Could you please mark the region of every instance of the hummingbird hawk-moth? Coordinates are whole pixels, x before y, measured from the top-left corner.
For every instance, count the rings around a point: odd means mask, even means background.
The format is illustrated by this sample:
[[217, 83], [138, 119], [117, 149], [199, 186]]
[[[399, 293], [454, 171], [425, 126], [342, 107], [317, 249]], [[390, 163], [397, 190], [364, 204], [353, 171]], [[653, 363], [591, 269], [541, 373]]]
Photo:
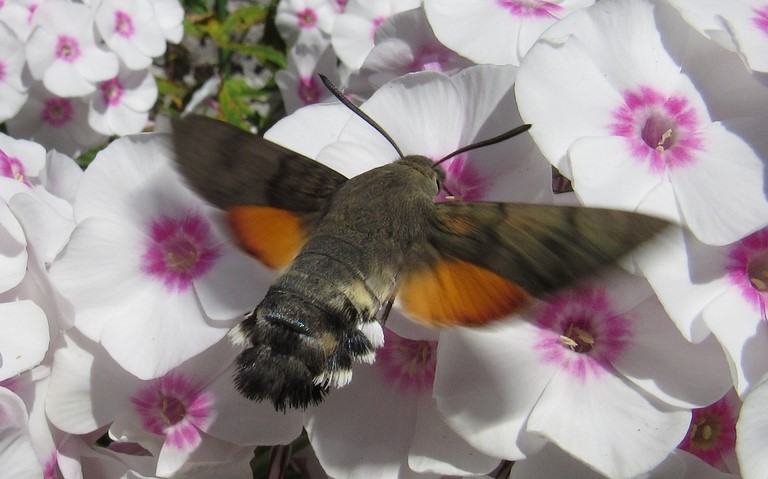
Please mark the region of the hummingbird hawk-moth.
[[434, 201], [446, 178], [443, 169], [425, 156], [407, 156], [349, 179], [322, 164], [228, 124], [204, 117], [192, 116], [173, 122], [173, 136], [178, 168], [187, 181], [208, 202], [226, 211], [232, 230], [244, 249], [270, 268], [285, 268], [256, 308], [233, 330], [232, 337], [245, 347], [237, 359], [235, 386], [245, 396], [254, 400], [271, 400], [277, 409], [303, 408], [321, 401], [331, 386], [340, 387], [350, 381], [353, 360], [373, 362], [375, 350], [384, 343], [379, 314], [385, 315], [396, 295], [407, 315], [429, 325], [479, 326], [500, 318], [524, 306], [531, 299], [558, 290], [612, 262], [660, 232], [668, 223], [663, 220], [630, 212], [594, 208], [488, 202]]

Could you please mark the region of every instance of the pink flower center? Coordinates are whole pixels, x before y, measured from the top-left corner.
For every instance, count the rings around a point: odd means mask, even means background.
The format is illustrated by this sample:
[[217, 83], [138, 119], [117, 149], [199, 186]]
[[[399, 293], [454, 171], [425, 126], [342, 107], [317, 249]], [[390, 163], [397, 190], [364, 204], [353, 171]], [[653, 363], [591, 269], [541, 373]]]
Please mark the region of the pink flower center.
[[717, 467], [723, 465], [722, 457], [729, 455], [735, 450], [736, 434], [736, 422], [738, 414], [726, 396], [718, 401], [706, 407], [693, 410], [691, 424], [687, 435], [678, 447], [698, 457], [712, 466]]
[[378, 351], [375, 365], [386, 381], [402, 392], [418, 393], [432, 390], [435, 375], [436, 361], [436, 351], [437, 343], [433, 341], [410, 340], [400, 337], [391, 331], [384, 328], [385, 345]]
[[535, 318], [541, 330], [540, 337], [535, 346], [543, 362], [557, 365], [583, 380], [590, 376], [598, 376], [607, 370], [613, 370], [611, 362], [621, 355], [632, 335], [629, 320], [613, 311], [607, 294], [604, 289], [590, 288], [584, 288], [575, 290], [566, 291], [550, 300]]
[[6, 69], [5, 62], [4, 64], [1, 60], [0, 62], [0, 82], [3, 81], [6, 75]]
[[310, 28], [314, 27], [317, 23], [318, 18], [316, 13], [312, 8], [307, 8], [297, 13], [298, 23], [301, 28]]
[[372, 20], [372, 22], [371, 39], [375, 38], [375, 34], [379, 27], [386, 21], [387, 17], [378, 17]]
[[150, 240], [145, 253], [142, 258], [141, 268], [145, 273], [162, 281], [168, 290], [178, 292], [184, 292], [191, 286], [192, 280], [206, 273], [215, 263], [221, 254], [218, 247], [213, 244], [209, 229], [209, 224], [200, 216], [196, 214], [188, 214], [185, 218], [179, 219], [163, 216], [155, 220], [151, 224], [149, 235]]
[[124, 92], [124, 88], [117, 77], [110, 80], [108, 80], [100, 84], [100, 88], [103, 101], [106, 105], [114, 106], [119, 105]]
[[498, 0], [498, 4], [514, 16], [519, 17], [544, 17], [559, 18], [554, 14], [561, 11], [562, 7], [554, 3], [540, 0]]
[[18, 158], [14, 157], [9, 157], [4, 151], [0, 149], [0, 174], [5, 177], [14, 179], [19, 181], [30, 187], [32, 186], [25, 176], [25, 170], [24, 166]]
[[61, 34], [63, 35], [59, 35], [55, 50], [56, 57], [69, 63], [72, 63], [80, 57], [81, 53], [79, 46], [79, 42], [73, 37]]
[[753, 12], [755, 16], [752, 19], [754, 25], [766, 35], [768, 35], [768, 4], [759, 9], [755, 8]]
[[750, 235], [731, 246], [729, 254], [729, 262], [726, 267], [727, 273], [731, 283], [741, 291], [742, 297], [756, 309], [761, 311], [765, 314], [765, 301], [768, 296], [768, 227]]
[[312, 76], [307, 78], [301, 78], [298, 87], [298, 95], [299, 97], [305, 105], [314, 104], [318, 102], [321, 96], [321, 90]]
[[660, 174], [668, 168], [688, 166], [695, 162], [694, 153], [703, 149], [703, 142], [699, 133], [700, 123], [697, 113], [685, 97], [678, 95], [667, 96], [649, 87], [640, 87], [637, 91], [625, 92], [624, 97], [624, 104], [614, 112], [614, 123], [609, 126], [611, 134], [625, 138], [631, 153], [637, 161], [646, 162], [652, 172]]
[[348, 1], [349, 0], [336, 0], [337, 6], [338, 7], [337, 10], [339, 13], [343, 13], [345, 11]]
[[411, 65], [410, 72], [423, 71], [431, 71], [444, 72], [444, 64], [448, 63], [454, 56], [448, 50], [430, 49], [426, 49], [417, 55], [416, 56]]
[[195, 448], [200, 442], [200, 430], [206, 428], [211, 423], [212, 399], [205, 393], [200, 391], [184, 375], [170, 373], [140, 390], [131, 400], [135, 410], [141, 418], [143, 426], [146, 430], [156, 434], [166, 436], [167, 443], [177, 449], [190, 450]]
[[27, 22], [29, 24], [31, 24], [35, 13], [39, 5], [40, 4], [34, 3], [32, 4], [31, 4], [27, 7], [28, 11]]
[[45, 101], [41, 114], [41, 120], [50, 125], [57, 128], [61, 127], [69, 123], [74, 118], [74, 108], [71, 100], [63, 98], [50, 98]]
[[122, 36], [126, 38], [130, 38], [135, 32], [135, 28], [131, 16], [127, 13], [121, 10], [116, 10], [114, 14], [114, 28], [118, 35]]
[[44, 474], [43, 479], [56, 479], [59, 477], [56, 471], [57, 460], [57, 456], [55, 450], [50, 456], [43, 466], [43, 470]]
[[446, 173], [445, 189], [440, 191], [435, 199], [438, 201], [444, 201], [449, 195], [456, 199], [464, 201], [475, 201], [483, 199], [490, 182], [489, 178], [484, 177], [478, 173], [476, 169], [468, 162], [466, 154], [461, 154], [441, 164]]

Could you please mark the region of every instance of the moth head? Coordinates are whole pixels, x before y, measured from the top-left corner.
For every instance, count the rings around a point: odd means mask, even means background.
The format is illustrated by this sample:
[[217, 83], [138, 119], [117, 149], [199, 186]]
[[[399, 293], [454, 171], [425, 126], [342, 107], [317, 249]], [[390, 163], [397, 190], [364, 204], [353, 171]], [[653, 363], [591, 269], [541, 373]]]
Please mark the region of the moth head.
[[425, 185], [426, 191], [430, 196], [434, 196], [444, 189], [446, 174], [442, 167], [434, 164], [432, 160], [424, 156], [418, 155], [409, 155], [398, 161], [400, 163], [408, 166], [414, 169], [418, 174], [423, 175], [426, 180], [423, 184]]

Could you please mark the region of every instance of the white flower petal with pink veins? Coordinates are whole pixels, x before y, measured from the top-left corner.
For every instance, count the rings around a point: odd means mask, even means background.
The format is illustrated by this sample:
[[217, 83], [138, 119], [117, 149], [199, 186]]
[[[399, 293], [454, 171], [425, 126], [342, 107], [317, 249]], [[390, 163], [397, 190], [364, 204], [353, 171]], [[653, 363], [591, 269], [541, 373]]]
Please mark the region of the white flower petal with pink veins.
[[[63, 439], [63, 434], [52, 426], [45, 413], [45, 405], [48, 395], [48, 387], [50, 380], [50, 365], [41, 365], [3, 382], [0, 385], [9, 389], [21, 398], [29, 414], [29, 434], [39, 462], [43, 467], [44, 479], [57, 478], [56, 470], [59, 457], [58, 446]], [[45, 361], [50, 364], [52, 353]]]
[[[18, 220], [13, 214], [5, 202], [0, 202], [0, 293], [3, 293], [18, 285], [24, 277], [26, 273], [28, 256], [27, 247], [27, 241], [24, 233]], [[0, 184], [1, 189], [4, 182]]]
[[151, 0], [102, 0], [96, 11], [95, 24], [99, 33], [111, 50], [115, 52], [130, 70], [141, 70], [149, 67], [154, 57], [160, 56], [165, 52], [166, 44], [164, 33], [157, 20]]
[[242, 314], [254, 306], [273, 278], [273, 274], [238, 250], [229, 236], [221, 213], [205, 204], [183, 185], [178, 175], [171, 167], [166, 137], [160, 135], [124, 136], [99, 153], [84, 175], [76, 198], [74, 214], [78, 224], [66, 249], [50, 268], [54, 283], [72, 303], [77, 313], [76, 327], [92, 340], [99, 341], [122, 366], [141, 378], [158, 377], [217, 342]]
[[649, 470], [661, 462], [682, 439], [689, 425], [691, 405], [705, 405], [719, 398], [730, 385], [728, 370], [718, 345], [712, 341], [699, 345], [690, 345], [680, 336], [655, 300], [645, 280], [617, 270], [593, 282], [565, 290], [526, 312], [524, 317], [483, 330], [464, 330], [443, 334], [453, 341], [441, 341], [440, 358], [450, 349], [457, 359], [450, 364], [438, 362], [435, 391], [440, 411], [455, 430], [481, 451], [510, 459], [519, 459], [535, 452], [541, 447], [541, 437], [551, 441], [592, 468], [611, 478], [628, 478]]
[[768, 476], [768, 456], [764, 453], [768, 448], [768, 410], [765, 406], [768, 401], [768, 381], [765, 377], [744, 399], [737, 425], [737, 438], [736, 451], [742, 475], [746, 479], [759, 479]]
[[[608, 477], [593, 470], [558, 448], [553, 444], [548, 444], [542, 451], [527, 459], [514, 464], [509, 479], [539, 479], [552, 478], [585, 479], [609, 479]], [[739, 479], [736, 475], [728, 474], [706, 464], [694, 456], [683, 451], [675, 450], [660, 464], [649, 472], [639, 475], [634, 479]]]
[[[85, 434], [111, 424], [110, 435], [120, 442], [136, 442], [158, 458], [157, 473], [165, 477], [195, 463], [212, 463], [238, 460], [256, 444], [290, 443], [301, 431], [301, 415], [296, 412], [285, 414], [265, 405], [247, 401], [235, 390], [231, 381], [231, 364], [238, 351], [226, 339], [157, 379], [142, 381], [120, 368], [99, 345], [75, 334], [66, 336], [66, 344], [55, 353], [46, 410], [52, 423], [64, 431], [74, 434]], [[231, 415], [233, 405], [241, 414]]]
[[520, 65], [520, 61], [542, 32], [562, 18], [577, 10], [585, 8], [595, 3], [591, 0], [425, 0], [424, 5], [428, 19], [437, 37], [441, 42], [461, 55], [479, 64], [483, 63]]
[[29, 435], [27, 411], [21, 399], [8, 389], [0, 387], [0, 462], [3, 466], [3, 474], [13, 478], [26, 479], [38, 479], [43, 477], [43, 470], [34, 449]]
[[100, 134], [90, 128], [87, 122], [88, 106], [81, 98], [63, 98], [52, 95], [40, 84], [34, 84], [30, 90], [30, 97], [16, 116], [7, 121], [8, 131], [12, 137], [32, 139], [50, 150], [54, 149], [71, 156], [76, 156], [85, 150], [101, 143], [106, 140], [106, 136]]
[[397, 13], [388, 18], [377, 30], [374, 40], [375, 45], [366, 58], [359, 72], [352, 74], [347, 84], [346, 93], [351, 93], [366, 99], [377, 89], [387, 82], [410, 72], [423, 71], [438, 71], [451, 75], [474, 64], [457, 54], [440, 43], [435, 36], [422, 8], [418, 8]]
[[644, 252], [636, 259], [639, 265], [680, 330], [693, 341], [701, 341], [711, 332], [720, 343], [729, 361], [733, 385], [742, 397], [768, 372], [768, 349], [758, 345], [768, 340], [768, 327], [766, 323], [766, 292], [768, 288], [768, 229], [763, 229], [729, 245], [717, 247], [705, 245], [690, 236], [679, 232], [666, 236], [658, 247]]
[[0, 380], [4, 380], [33, 367], [41, 362], [48, 348], [50, 338], [47, 319], [44, 312], [34, 302], [26, 300], [16, 302], [0, 303], [0, 320], [2, 324], [3, 335], [0, 339]]
[[117, 74], [118, 60], [114, 53], [103, 50], [95, 42], [91, 10], [86, 6], [58, 0], [51, 0], [39, 6], [36, 11], [34, 23], [35, 27], [26, 45], [27, 58], [32, 77], [37, 80], [42, 80], [48, 90], [57, 95], [65, 97], [74, 97], [92, 93], [95, 89], [95, 82], [105, 80]]
[[727, 244], [764, 226], [768, 212], [768, 202], [764, 193], [763, 158], [768, 155], [768, 141], [758, 132], [764, 124], [768, 103], [768, 91], [740, 65], [739, 57], [698, 33], [671, 7], [642, 0], [603, 2], [568, 17], [544, 34], [545, 39], [532, 48], [521, 66], [516, 91], [523, 118], [536, 126], [530, 133], [550, 161], [573, 181], [574, 190], [587, 205], [636, 209], [657, 185], [670, 181], [674, 195], [664, 210], [671, 215], [679, 209], [684, 224], [702, 241], [712, 244]]
[[[482, 65], [468, 68], [452, 76], [436, 72], [419, 72], [406, 75], [388, 83], [378, 90], [362, 107], [394, 140], [405, 155], [422, 155], [437, 161], [461, 147], [507, 132], [521, 123], [512, 92], [515, 78], [515, 68], [507, 66]], [[447, 174], [446, 187], [457, 198], [467, 200], [522, 201], [551, 201], [551, 170], [526, 134], [508, 141], [463, 153], [441, 164]], [[356, 158], [338, 150], [355, 143], [377, 155], [378, 159], [368, 162], [380, 166], [398, 158], [392, 147], [379, 133], [355, 116], [350, 118], [339, 135], [340, 142], [331, 145], [318, 156], [319, 161], [325, 163], [330, 150], [335, 158]]]
[[754, 71], [768, 73], [768, 56], [764, 54], [768, 43], [768, 3], [764, 0], [738, 0], [730, 4], [720, 12], [721, 17], [739, 52], [747, 66]]
[[148, 122], [149, 111], [157, 99], [158, 91], [156, 82], [149, 70], [135, 71], [123, 69], [115, 78], [99, 83], [97, 91], [90, 96], [88, 118], [89, 125], [95, 130], [103, 134], [122, 136], [141, 132]]
[[5, 24], [0, 23], [0, 121], [4, 121], [16, 115], [28, 97], [28, 85], [23, 76], [26, 59], [23, 43], [16, 36]]
[[282, 38], [291, 46], [305, 46], [321, 50], [329, 44], [331, 30], [338, 13], [336, 0], [282, 0], [278, 3], [275, 20], [276, 26]]
[[768, 3], [764, 0], [735, 0], [725, 3], [718, 0], [670, 0], [671, 4], [678, 9], [681, 13], [692, 26], [730, 50], [737, 50], [749, 69], [760, 72], [768, 72], [768, 61], [763, 53], [768, 40]]
[[339, 78], [337, 66], [337, 61], [332, 49], [327, 45], [323, 48], [319, 48], [313, 45], [302, 45], [293, 45], [288, 54], [288, 69], [278, 71], [275, 76], [275, 81], [280, 90], [287, 113], [291, 114], [301, 107], [326, 101], [334, 97], [318, 78], [318, 73], [325, 75], [335, 84], [339, 84]]
[[336, 18], [331, 36], [331, 42], [336, 53], [340, 60], [352, 70], [357, 70], [362, 66], [366, 57], [374, 46], [374, 37], [379, 26], [388, 18], [396, 13], [416, 8], [421, 5], [421, 0], [349, 0], [343, 13]]
[[12, 29], [18, 38], [23, 41], [27, 40], [34, 26], [34, 21], [35, 13], [39, 6], [48, 0], [5, 0], [0, 7], [0, 21]]
[[735, 46], [732, 39], [725, 30], [723, 22], [719, 16], [725, 11], [734, 8], [738, 8], [737, 4], [741, 4], [742, 0], [734, 0], [725, 4], [719, 0], [668, 0], [668, 3], [678, 10], [685, 20], [694, 28], [704, 35], [717, 42], [725, 48], [731, 50], [735, 50]]
[[[147, 455], [139, 455], [121, 451], [122, 443], [113, 443], [108, 447], [101, 447], [89, 444], [79, 436], [68, 436], [65, 441], [59, 448], [59, 460], [58, 465], [64, 479], [125, 477], [129, 478], [140, 477], [156, 477], [158, 458]], [[186, 479], [207, 479], [220, 477], [230, 479], [252, 479], [253, 475], [249, 462], [253, 455], [252, 451], [243, 451], [242, 457], [233, 457], [230, 453], [230, 462], [226, 464], [217, 464], [185, 465], [182, 472], [175, 477], [182, 476]], [[143, 449], [140, 453], [147, 454]]]
[[332, 477], [419, 477], [416, 472], [450, 475], [463, 475], [489, 472], [500, 462], [475, 450], [447, 426], [436, 410], [435, 403], [431, 396], [436, 358], [436, 342], [402, 338], [385, 328], [385, 344], [377, 353], [377, 360], [373, 365], [355, 364], [352, 382], [343, 388], [332, 390], [322, 403], [304, 412], [305, 424], [313, 449], [326, 472]]
[[156, 20], [162, 29], [167, 41], [176, 44], [180, 42], [183, 36], [183, 28], [184, 10], [178, 0], [152, 0], [152, 5], [156, 15]]
[[[332, 103], [314, 104], [298, 109], [292, 114], [280, 120], [268, 130], [264, 134], [265, 139], [277, 143], [310, 159], [314, 159], [324, 147], [336, 141], [341, 130], [346, 122], [352, 117], [353, 113], [348, 108], [337, 102]], [[348, 176], [343, 170], [336, 170]], [[309, 130], [312, 134], [308, 135]]]

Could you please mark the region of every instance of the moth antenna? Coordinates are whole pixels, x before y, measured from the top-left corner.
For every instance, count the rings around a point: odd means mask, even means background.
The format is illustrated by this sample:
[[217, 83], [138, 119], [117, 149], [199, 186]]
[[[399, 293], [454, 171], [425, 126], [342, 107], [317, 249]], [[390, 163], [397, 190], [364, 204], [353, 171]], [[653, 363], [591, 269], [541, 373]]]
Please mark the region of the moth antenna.
[[530, 129], [532, 125], [528, 124], [524, 124], [497, 136], [462, 147], [434, 163], [433, 167], [439, 165], [455, 156], [468, 151], [498, 143], [518, 135]]
[[320, 79], [326, 87], [340, 102], [377, 131], [391, 144], [398, 154], [402, 160], [404, 157], [403, 153], [394, 141], [386, 131], [356, 105], [343, 95], [343, 94], [324, 74], [319, 74]]

